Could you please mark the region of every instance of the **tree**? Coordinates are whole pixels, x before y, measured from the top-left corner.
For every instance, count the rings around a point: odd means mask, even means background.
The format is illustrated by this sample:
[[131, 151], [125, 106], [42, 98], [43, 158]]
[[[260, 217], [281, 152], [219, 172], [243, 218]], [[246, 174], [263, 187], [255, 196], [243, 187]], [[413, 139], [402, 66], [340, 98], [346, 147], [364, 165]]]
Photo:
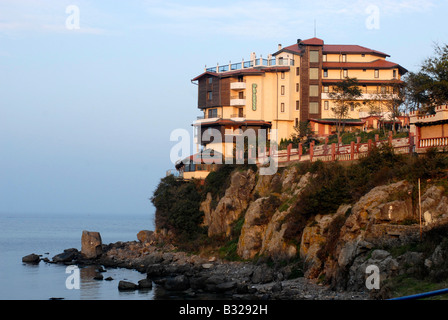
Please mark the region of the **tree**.
[[312, 132], [311, 126], [309, 121], [300, 121], [297, 126], [294, 127], [294, 130], [297, 132], [292, 134], [292, 139], [294, 143], [299, 143], [306, 137], [307, 137], [311, 136]]
[[349, 110], [359, 107], [360, 103], [357, 99], [362, 96], [362, 92], [358, 85], [358, 80], [355, 78], [346, 78], [341, 82], [333, 86], [332, 90], [329, 94], [330, 98], [335, 100], [334, 107], [332, 107], [332, 111], [336, 119], [336, 125], [338, 137], [340, 136], [341, 130], [343, 128], [344, 120], [348, 118]]
[[411, 72], [406, 75], [406, 101], [411, 107], [425, 113], [433, 111], [434, 107], [448, 103], [448, 44], [441, 45], [435, 44], [434, 47], [434, 55], [428, 58], [423, 62], [419, 71], [415, 73]]
[[371, 102], [371, 114], [373, 113], [383, 119], [387, 116], [388, 120], [391, 120], [393, 124], [391, 129], [396, 133], [395, 123], [398, 117], [402, 115], [403, 104], [405, 100], [404, 91], [404, 84], [400, 81], [394, 81], [386, 87], [382, 87], [380, 93], [376, 94]]

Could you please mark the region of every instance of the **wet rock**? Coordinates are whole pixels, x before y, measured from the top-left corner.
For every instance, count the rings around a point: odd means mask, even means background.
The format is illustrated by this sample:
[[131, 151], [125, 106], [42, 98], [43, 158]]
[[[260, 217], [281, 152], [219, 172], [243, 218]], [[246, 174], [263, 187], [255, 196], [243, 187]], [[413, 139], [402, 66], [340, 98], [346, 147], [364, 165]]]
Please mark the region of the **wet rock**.
[[81, 253], [85, 258], [90, 259], [94, 259], [98, 257], [102, 254], [102, 241], [101, 236], [99, 232], [95, 232], [87, 231], [84, 230], [82, 233], [81, 246], [82, 244]]
[[29, 263], [39, 263], [40, 259], [40, 256], [36, 254], [32, 253], [34, 254], [32, 254], [22, 257], [22, 262]]
[[138, 280], [138, 285], [139, 289], [151, 289], [152, 287], [152, 281], [149, 279], [143, 279], [139, 281]]
[[65, 252], [55, 255], [52, 259], [52, 261], [56, 263], [65, 263], [70, 262], [74, 260], [78, 257], [79, 253], [78, 249], [72, 248], [71, 249], [67, 249], [63, 251]]
[[129, 291], [138, 289], [138, 285], [134, 283], [121, 280], [118, 285], [118, 289], [121, 291]]
[[183, 275], [177, 275], [179, 276], [172, 277], [167, 279], [164, 285], [165, 289], [169, 290], [170, 291], [183, 291], [188, 289], [189, 287], [189, 282], [188, 278]]

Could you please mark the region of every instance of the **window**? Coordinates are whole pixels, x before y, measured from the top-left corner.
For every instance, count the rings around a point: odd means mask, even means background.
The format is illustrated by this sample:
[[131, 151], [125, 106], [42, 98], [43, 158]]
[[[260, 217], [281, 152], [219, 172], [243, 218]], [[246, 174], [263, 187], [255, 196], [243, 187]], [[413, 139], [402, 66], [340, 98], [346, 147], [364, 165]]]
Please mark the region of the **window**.
[[318, 97], [319, 91], [319, 86], [317, 85], [310, 85], [310, 94], [309, 92], [310, 97]]
[[324, 94], [325, 93], [329, 93], [329, 86], [324, 86], [323, 89]]
[[312, 50], [314, 51], [310, 51], [310, 63], [318, 63], [319, 61], [319, 51]]
[[324, 110], [329, 110], [329, 101], [324, 101]]
[[299, 123], [299, 122], [298, 118], [295, 118], [295, 127], [298, 127]]
[[365, 54], [360, 55], [363, 57], [365, 57]]
[[350, 106], [350, 110], [353, 111], [354, 111], [355, 108], [353, 104]]
[[324, 77], [327, 78], [328, 76], [328, 69], [324, 69], [323, 71], [324, 73]]
[[342, 62], [347, 62], [347, 56], [348, 55], [344, 54], [342, 56]]
[[285, 103], [281, 103], [281, 110], [279, 111], [284, 112], [285, 112]]
[[281, 87], [281, 95], [285, 95], [285, 87], [283, 84]]
[[318, 102], [310, 102], [309, 105], [309, 110], [310, 114], [318, 114], [319, 104]]
[[313, 80], [318, 80], [319, 78], [319, 69], [317, 68], [310, 68], [310, 79]]
[[281, 72], [281, 79], [285, 79], [285, 72]]
[[300, 74], [300, 67], [296, 67], [296, 76], [299, 76]]
[[213, 92], [212, 91], [208, 91], [207, 94], [207, 96], [208, 100], [212, 100], [213, 98]]
[[244, 108], [238, 108], [238, 117], [244, 117]]
[[208, 112], [208, 118], [216, 118], [218, 117], [217, 113], [217, 109], [209, 109]]
[[348, 69], [344, 69], [343, 72], [343, 77], [346, 78], [348, 77]]
[[211, 77], [208, 78], [208, 83], [211, 84], [213, 83], [213, 78]]
[[322, 57], [323, 57], [322, 61], [323, 59], [323, 62], [327, 62], [327, 55], [325, 54], [324, 53]]
[[300, 102], [298, 99], [296, 102], [296, 106], [295, 110], [298, 111], [299, 111], [300, 107]]
[[387, 92], [387, 88], [385, 86], [381, 86], [381, 94], [386, 94]]
[[393, 79], [396, 79], [397, 77], [397, 71], [395, 70], [393, 70]]
[[299, 92], [300, 88], [299, 83], [296, 83], [296, 92]]
[[374, 74], [374, 76], [375, 78], [379, 78], [379, 69], [375, 69]]

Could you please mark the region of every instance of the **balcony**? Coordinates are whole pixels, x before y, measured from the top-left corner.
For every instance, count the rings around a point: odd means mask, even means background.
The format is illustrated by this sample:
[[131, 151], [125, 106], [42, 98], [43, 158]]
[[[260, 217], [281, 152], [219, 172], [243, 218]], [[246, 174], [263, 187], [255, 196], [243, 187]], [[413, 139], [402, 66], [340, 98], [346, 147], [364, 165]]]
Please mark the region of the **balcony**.
[[242, 97], [231, 97], [230, 101], [230, 105], [233, 106], [245, 106], [246, 104], [246, 97], [244, 96]]
[[246, 88], [246, 83], [244, 82], [232, 82], [230, 85], [230, 89], [233, 90], [245, 90]]
[[240, 114], [233, 114], [229, 117], [232, 119], [237, 118], [246, 118], [246, 115], [244, 114], [238, 113]]

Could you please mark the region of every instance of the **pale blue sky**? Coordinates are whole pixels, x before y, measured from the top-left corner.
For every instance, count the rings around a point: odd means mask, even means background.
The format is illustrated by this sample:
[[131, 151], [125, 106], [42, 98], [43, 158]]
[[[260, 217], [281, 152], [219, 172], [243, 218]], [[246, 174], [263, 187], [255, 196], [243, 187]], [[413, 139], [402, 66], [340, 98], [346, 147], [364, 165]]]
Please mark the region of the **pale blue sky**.
[[[189, 81], [202, 72], [205, 65], [211, 66], [248, 59], [252, 51], [265, 56], [277, 50], [277, 44], [290, 45], [296, 43], [297, 38], [306, 39], [314, 36], [314, 19], [317, 23], [317, 36], [329, 44], [357, 44], [391, 54], [389, 59], [411, 70], [416, 70], [421, 61], [432, 53], [432, 42], [448, 43], [448, 32], [446, 27], [447, 1], [394, 0], [362, 1], [175, 1], [131, 0], [127, 1], [75, 0], [0, 0], [0, 213], [132, 213], [151, 214], [153, 209], [148, 199], [165, 171], [171, 168], [170, 149], [175, 143], [170, 141], [170, 132], [177, 128], [191, 129], [191, 123], [199, 113], [197, 106], [197, 87]], [[80, 14], [80, 29], [70, 30], [66, 28], [68, 5], [78, 6]], [[367, 8], [372, 5], [379, 9], [379, 29], [366, 28]]]

